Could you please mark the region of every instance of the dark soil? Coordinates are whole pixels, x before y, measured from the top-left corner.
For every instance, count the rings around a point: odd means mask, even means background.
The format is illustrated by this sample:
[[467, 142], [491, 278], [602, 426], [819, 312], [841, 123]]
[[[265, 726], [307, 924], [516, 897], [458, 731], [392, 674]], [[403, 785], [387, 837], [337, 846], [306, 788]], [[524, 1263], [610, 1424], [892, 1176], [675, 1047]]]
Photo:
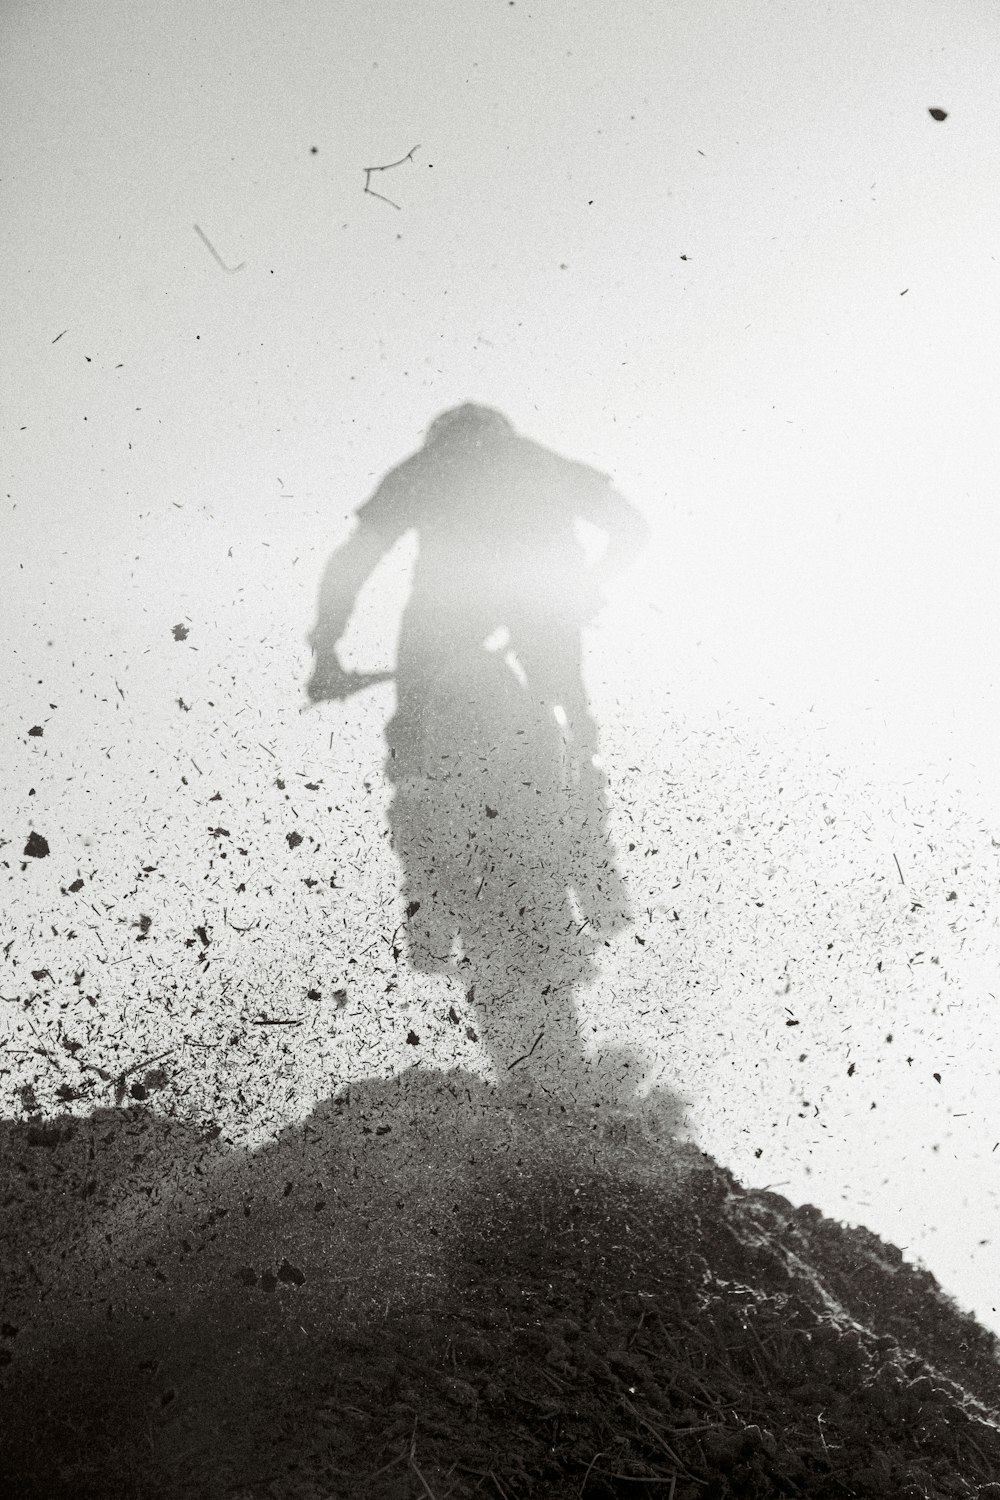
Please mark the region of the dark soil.
[[217, 1134], [133, 1108], [77, 1119], [8, 1123], [0, 1140], [3, 1268], [0, 1475], [11, 1499], [318, 1500], [322, 1497], [672, 1497], [1000, 1497], [1000, 1363], [997, 1342], [889, 1245], [768, 1192], [744, 1191], [724, 1169], [668, 1135], [669, 1107], [614, 1114], [515, 1106], [473, 1078], [415, 1071], [332, 1100], [268, 1149], [249, 1156], [229, 1149]]

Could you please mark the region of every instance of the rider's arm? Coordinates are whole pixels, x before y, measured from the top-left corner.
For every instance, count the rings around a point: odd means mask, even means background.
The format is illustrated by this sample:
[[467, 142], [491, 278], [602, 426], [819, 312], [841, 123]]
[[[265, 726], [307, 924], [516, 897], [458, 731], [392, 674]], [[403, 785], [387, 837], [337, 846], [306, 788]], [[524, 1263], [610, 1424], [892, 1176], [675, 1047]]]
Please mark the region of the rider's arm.
[[346, 679], [337, 654], [337, 646], [346, 630], [361, 588], [380, 560], [412, 523], [405, 504], [406, 486], [400, 483], [398, 470], [390, 474], [358, 512], [354, 530], [328, 561], [320, 586], [315, 625], [308, 638], [316, 658], [308, 692], [313, 699], [339, 696]]
[[569, 513], [603, 530], [608, 538], [608, 545], [598, 568], [601, 574], [612, 576], [636, 559], [651, 535], [647, 521], [614, 487], [610, 476], [586, 464], [566, 459], [540, 449], [544, 471], [544, 482], [550, 498], [557, 500]]

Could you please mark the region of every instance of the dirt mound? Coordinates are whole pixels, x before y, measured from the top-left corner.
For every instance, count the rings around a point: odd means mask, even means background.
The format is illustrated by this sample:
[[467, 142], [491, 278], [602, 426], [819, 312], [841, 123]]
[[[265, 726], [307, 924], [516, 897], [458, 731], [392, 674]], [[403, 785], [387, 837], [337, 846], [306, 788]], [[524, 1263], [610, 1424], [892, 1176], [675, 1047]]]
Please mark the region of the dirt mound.
[[320, 1496], [668, 1497], [1000, 1497], [1000, 1362], [996, 1340], [944, 1296], [932, 1278], [866, 1230], [850, 1230], [774, 1194], [744, 1191], [728, 1172], [670, 1136], [670, 1105], [613, 1114], [518, 1107], [471, 1077], [413, 1072], [336, 1098], [256, 1155], [226, 1151], [215, 1133], [132, 1109], [76, 1119], [8, 1124], [0, 1140], [3, 1263], [1, 1468], [12, 1496], [319, 1500]]

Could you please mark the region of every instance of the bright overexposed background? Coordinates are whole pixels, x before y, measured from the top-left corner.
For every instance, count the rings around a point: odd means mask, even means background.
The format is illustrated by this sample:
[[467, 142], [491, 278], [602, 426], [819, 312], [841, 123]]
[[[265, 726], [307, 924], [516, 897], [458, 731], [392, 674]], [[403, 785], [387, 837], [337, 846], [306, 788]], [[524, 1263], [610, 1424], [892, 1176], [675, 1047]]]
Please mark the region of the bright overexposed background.
[[[0, 224], [5, 272], [0, 588], [3, 627], [0, 954], [3, 1113], [20, 1114], [28, 1082], [45, 1112], [107, 1103], [82, 1061], [114, 1073], [164, 1052], [171, 1085], [154, 1103], [221, 1119], [233, 1144], [262, 1141], [345, 1081], [410, 1065], [416, 1028], [424, 1061], [489, 1071], [474, 1045], [447, 1024], [447, 985], [392, 966], [397, 871], [387, 845], [381, 738], [392, 686], [302, 713], [318, 576], [357, 506], [442, 409], [468, 399], [496, 405], [527, 435], [606, 471], [652, 526], [652, 543], [587, 636], [587, 680], [602, 727], [617, 847], [640, 914], [580, 1003], [595, 1040], [641, 1045], [654, 1083], [684, 1095], [696, 1139], [742, 1178], [871, 1228], [925, 1262], [962, 1303], [999, 1330], [998, 878], [996, 409], [1000, 371], [1000, 113], [995, 88], [1000, 24], [986, 0], [850, 0], [826, 10], [773, 0], [536, 0], [67, 4], [36, 1], [3, 9]], [[356, 665], [389, 665], [413, 548], [405, 542], [368, 589], [350, 641]], [[305, 1018], [283, 1034], [249, 1024], [263, 1010]], [[49, 840], [48, 859], [21, 857], [32, 828]]]

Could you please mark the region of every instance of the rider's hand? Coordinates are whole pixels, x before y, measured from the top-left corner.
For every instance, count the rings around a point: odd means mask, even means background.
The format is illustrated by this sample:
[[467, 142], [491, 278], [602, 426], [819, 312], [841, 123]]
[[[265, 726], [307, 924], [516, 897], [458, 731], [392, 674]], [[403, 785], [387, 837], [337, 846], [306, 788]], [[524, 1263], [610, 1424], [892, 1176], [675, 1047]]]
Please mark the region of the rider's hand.
[[316, 655], [312, 674], [306, 688], [307, 695], [312, 703], [346, 698], [355, 690], [354, 675], [345, 671], [340, 663], [335, 648], [319, 650]]

